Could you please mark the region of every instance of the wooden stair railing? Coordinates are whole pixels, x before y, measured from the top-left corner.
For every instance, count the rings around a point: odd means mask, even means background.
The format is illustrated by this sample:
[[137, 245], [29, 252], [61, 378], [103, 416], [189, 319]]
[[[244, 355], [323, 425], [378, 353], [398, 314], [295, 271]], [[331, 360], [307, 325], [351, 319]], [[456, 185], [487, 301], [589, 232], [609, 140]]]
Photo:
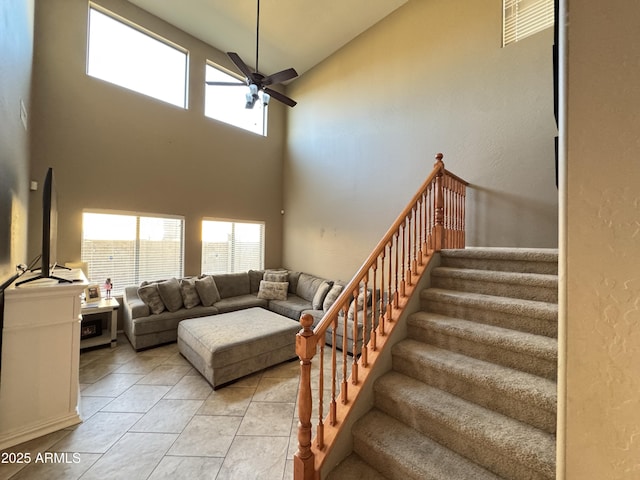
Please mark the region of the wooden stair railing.
[[[439, 153], [432, 171], [418, 191], [316, 327], [312, 330], [313, 318], [309, 315], [303, 315], [300, 321], [302, 328], [296, 338], [296, 352], [300, 359], [301, 370], [298, 403], [298, 450], [294, 456], [294, 480], [319, 480], [322, 466], [369, 374], [414, 289], [416, 284], [435, 252], [451, 248], [465, 248], [465, 196], [468, 183], [446, 170], [442, 160], [443, 155]], [[318, 352], [318, 385], [315, 393], [311, 386], [312, 360]], [[317, 401], [317, 416], [316, 435], [312, 443], [313, 398]], [[325, 348], [330, 348], [329, 366], [325, 368]], [[341, 345], [337, 345], [338, 330], [342, 336]], [[325, 403], [328, 403], [328, 412], [325, 418]], [[330, 398], [325, 402], [325, 390]]]

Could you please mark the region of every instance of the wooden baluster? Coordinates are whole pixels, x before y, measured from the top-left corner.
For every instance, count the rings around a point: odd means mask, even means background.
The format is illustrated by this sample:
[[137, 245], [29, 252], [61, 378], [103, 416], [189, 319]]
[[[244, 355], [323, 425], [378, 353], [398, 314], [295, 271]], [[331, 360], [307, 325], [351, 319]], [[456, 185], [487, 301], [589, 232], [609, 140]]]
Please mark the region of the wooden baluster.
[[[372, 351], [377, 351], [376, 338], [376, 312], [382, 312], [382, 305], [378, 306], [378, 301], [381, 305], [382, 299], [376, 299], [375, 293], [375, 289], [377, 284], [377, 276], [378, 260], [377, 258], [372, 267], [373, 273], [373, 286], [374, 290], [372, 302], [372, 317], [370, 333], [370, 338], [368, 343], [371, 347]], [[384, 290], [384, 285], [382, 280], [381, 286], [382, 284], [381, 292]], [[365, 358], [364, 361], [365, 367], [367, 364], [367, 358]], [[368, 348], [365, 348], [365, 352], [367, 352]], [[382, 297], [382, 292], [379, 296]]]
[[[399, 233], [397, 230], [394, 237], [395, 239], [395, 259], [394, 268], [395, 278], [394, 301], [393, 305], [397, 310], [399, 303], [399, 269], [400, 271], [399, 264], [399, 244], [398, 246], [399, 238]], [[392, 317], [390, 316], [388, 321], [392, 321]]]
[[408, 240], [408, 251], [409, 265], [407, 274], [408, 282], [407, 282], [410, 287], [413, 283], [412, 274], [416, 271], [417, 265], [416, 237], [415, 230], [414, 222], [413, 222], [415, 211], [415, 206], [411, 213], [408, 217], [408, 227], [409, 231]]
[[[370, 267], [373, 271], [373, 296], [371, 299], [371, 330], [369, 334], [369, 341], [365, 341], [365, 347], [362, 354], [363, 364], [366, 368], [369, 364], [368, 355], [369, 350], [368, 346], [371, 345], [371, 348], [375, 353], [376, 349], [376, 312], [381, 311], [378, 307], [378, 302], [380, 301], [376, 296], [376, 291], [378, 267], [378, 260], [377, 257], [375, 263]], [[382, 293], [384, 286], [380, 290]]]
[[[388, 285], [389, 297], [387, 302], [386, 309], [385, 321], [391, 321], [392, 297], [394, 294], [392, 288], [392, 267], [391, 263], [392, 257], [392, 244], [391, 240], [388, 244], [388, 258], [387, 262], [388, 266]], [[383, 327], [380, 333], [382, 336], [386, 335], [384, 322], [382, 325]]]
[[354, 307], [352, 323], [352, 358], [351, 377], [353, 386], [358, 384], [358, 375], [357, 352], [357, 345], [358, 341], [357, 336], [357, 332], [359, 321], [358, 302], [358, 298], [359, 292], [356, 290], [354, 293]]
[[397, 261], [397, 267], [400, 271], [400, 294], [403, 298], [405, 296], [406, 288], [405, 272], [406, 264], [406, 240], [407, 220], [406, 216], [403, 223], [400, 228], [402, 229], [401, 237], [401, 247], [397, 245], [397, 250], [396, 254], [400, 253], [401, 259], [400, 265]]
[[464, 248], [466, 244], [466, 186], [463, 184], [461, 185], [462, 197], [461, 201], [462, 205], [461, 217], [462, 227], [462, 233], [461, 244], [460, 248]]
[[450, 248], [451, 217], [451, 191], [450, 182], [451, 178], [447, 175], [443, 175], [443, 187], [444, 207], [443, 211], [444, 217], [444, 240], [443, 244], [444, 248]]
[[418, 238], [418, 264], [422, 267], [424, 260], [424, 255], [426, 250], [424, 248], [424, 236], [425, 230], [423, 220], [424, 222], [424, 208], [425, 192], [422, 192], [421, 196], [418, 203], [417, 218], [418, 226], [417, 224]]
[[435, 222], [433, 232], [434, 251], [438, 252], [442, 250], [444, 239], [444, 205], [443, 182], [444, 165], [442, 160], [443, 156], [440, 152], [436, 156], [436, 161], [433, 168], [439, 168], [439, 170], [435, 177], [435, 210], [434, 214]]
[[457, 248], [458, 220], [458, 212], [457, 183], [452, 177], [451, 179], [451, 230], [452, 230], [451, 237], [451, 248]]
[[[384, 303], [384, 297], [385, 296], [381, 295], [380, 304], [381, 302], [380, 315], [379, 322], [378, 322], [380, 330], [380, 334], [384, 336], [385, 319], [386, 311], [386, 307]], [[385, 282], [385, 266], [386, 250], [387, 249], [383, 248], [380, 256], [381, 260], [381, 282], [382, 290], [384, 291], [386, 287]]]
[[433, 208], [434, 204], [433, 193], [433, 188], [434, 184], [430, 183], [428, 186], [428, 195], [426, 229], [427, 227], [427, 244], [426, 251], [433, 251], [433, 223], [434, 215]]
[[412, 234], [412, 244], [413, 250], [411, 267], [412, 273], [417, 271], [417, 267], [420, 262], [421, 265], [421, 260], [419, 260], [419, 212], [420, 200], [418, 200], [418, 203], [413, 207], [410, 218], [410, 231]]
[[330, 415], [330, 425], [335, 426], [337, 422], [337, 372], [337, 339], [338, 317], [337, 313], [333, 320], [332, 327], [332, 365], [332, 379], [331, 392]]
[[348, 315], [348, 305], [345, 304], [343, 308], [344, 315], [343, 320], [343, 327], [342, 364], [341, 398], [341, 403], [345, 405], [348, 401], [347, 379], [348, 357], [348, 335], [347, 337], [348, 327], [347, 323]]
[[456, 182], [455, 187], [456, 185], [456, 248], [460, 248], [460, 233], [462, 229], [460, 221], [462, 220], [461, 215], [462, 210], [460, 201], [462, 197], [460, 195], [460, 182]]
[[324, 425], [323, 420], [324, 398], [324, 354], [325, 342], [320, 340], [319, 355], [319, 368], [318, 391], [318, 420], [316, 434], [318, 449], [322, 450], [324, 447]]
[[[364, 277], [364, 282], [365, 300], [363, 310], [362, 337], [360, 343], [361, 363], [363, 368], [367, 368], [368, 362], [368, 358], [367, 351], [366, 342], [368, 327], [368, 300], [367, 296], [368, 292], [368, 274]], [[372, 324], [373, 322], [373, 314], [372, 316]], [[375, 290], [375, 283], [374, 287]]]
[[315, 478], [314, 455], [311, 449], [311, 425], [312, 403], [311, 376], [311, 362], [316, 351], [317, 340], [312, 331], [313, 317], [305, 313], [300, 320], [302, 328], [296, 336], [296, 353], [300, 360], [300, 383], [298, 395], [298, 449], [294, 456], [294, 479], [312, 480]]

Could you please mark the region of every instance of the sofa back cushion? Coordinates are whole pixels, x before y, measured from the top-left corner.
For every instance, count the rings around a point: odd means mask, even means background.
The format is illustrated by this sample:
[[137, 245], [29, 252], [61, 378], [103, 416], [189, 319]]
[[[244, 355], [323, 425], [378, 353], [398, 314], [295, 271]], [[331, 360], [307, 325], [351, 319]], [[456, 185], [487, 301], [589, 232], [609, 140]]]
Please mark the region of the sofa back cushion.
[[323, 310], [323, 304], [324, 300], [331, 288], [334, 283], [329, 281], [325, 280], [322, 281], [315, 294], [312, 300], [312, 309], [317, 310]]
[[182, 297], [185, 308], [189, 309], [194, 307], [200, 304], [201, 302], [195, 283], [196, 280], [192, 278], [184, 278], [180, 280], [180, 285]]
[[242, 273], [221, 274], [213, 275], [213, 278], [218, 289], [221, 299], [249, 294], [251, 293], [250, 280], [248, 272], [240, 272]]
[[180, 285], [179, 281], [175, 277], [170, 279], [157, 283], [158, 291], [163, 302], [169, 312], [174, 312], [180, 309], [184, 306], [182, 296]]
[[212, 305], [216, 302], [220, 300], [220, 295], [213, 277], [209, 275], [205, 275], [195, 280], [195, 286], [201, 301], [202, 305], [207, 307]]
[[326, 313], [333, 304], [334, 304], [337, 299], [342, 292], [345, 286], [346, 286], [344, 282], [340, 281], [335, 281], [331, 288], [325, 297], [323, 303], [322, 308]]
[[248, 273], [250, 281], [250, 293], [257, 293], [259, 290], [261, 280], [263, 280], [264, 270], [249, 270]]
[[289, 271], [288, 279], [289, 285], [289, 293], [291, 293], [295, 294], [297, 290], [298, 281], [301, 274], [301, 272], [295, 271]]
[[158, 287], [156, 283], [151, 283], [149, 284], [145, 284], [140, 286], [137, 293], [139, 297], [148, 307], [152, 314], [158, 314], [165, 310], [165, 306], [159, 294]]
[[296, 295], [310, 302], [312, 302], [317, 291], [320, 286], [324, 280], [320, 278], [305, 273], [301, 273], [298, 279], [297, 286], [295, 291]]

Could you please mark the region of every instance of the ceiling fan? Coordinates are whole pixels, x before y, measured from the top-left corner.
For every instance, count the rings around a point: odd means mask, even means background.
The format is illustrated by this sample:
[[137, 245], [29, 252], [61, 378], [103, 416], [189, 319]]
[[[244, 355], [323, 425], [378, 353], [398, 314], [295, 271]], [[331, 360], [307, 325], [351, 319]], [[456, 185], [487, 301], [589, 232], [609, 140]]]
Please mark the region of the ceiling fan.
[[260, 9], [260, 0], [257, 0], [256, 44], [255, 71], [252, 71], [236, 52], [227, 52], [228, 56], [245, 77], [245, 83], [226, 82], [214, 81], [207, 81], [206, 85], [227, 86], [241, 86], [245, 85], [249, 86], [249, 91], [246, 95], [247, 101], [245, 107], [251, 109], [259, 98], [258, 92], [262, 90], [263, 104], [267, 105], [271, 97], [291, 107], [295, 106], [297, 102], [283, 94], [268, 87], [278, 84], [299, 76], [294, 68], [286, 69], [268, 76], [261, 74], [258, 69], [259, 63], [259, 31]]

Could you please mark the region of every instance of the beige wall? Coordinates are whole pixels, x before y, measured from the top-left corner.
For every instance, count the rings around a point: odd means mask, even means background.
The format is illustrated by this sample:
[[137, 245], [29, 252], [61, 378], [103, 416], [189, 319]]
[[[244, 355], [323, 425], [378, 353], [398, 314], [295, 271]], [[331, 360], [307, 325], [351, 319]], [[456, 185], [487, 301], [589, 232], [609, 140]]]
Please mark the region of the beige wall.
[[557, 190], [555, 184], [554, 149], [555, 124], [553, 114], [551, 46], [553, 42], [552, 28], [506, 48], [501, 48], [501, 2], [497, 0], [413, 0], [291, 84], [289, 92], [299, 103], [289, 116], [288, 145], [285, 167], [285, 264], [326, 276], [348, 278], [352, 275], [432, 169], [435, 152], [444, 152], [447, 167], [473, 184], [469, 196], [469, 226], [468, 245], [557, 247]]
[[560, 455], [567, 463], [558, 477], [573, 480], [635, 480], [640, 478], [640, 214], [640, 116], [640, 45], [638, 38], [639, 3], [626, 1], [569, 0], [567, 98], [566, 167], [564, 176], [561, 251], [564, 270], [562, 316], [563, 342], [565, 346], [560, 399], [564, 421], [561, 425]]
[[[33, 155], [31, 176], [41, 182], [48, 166], [54, 167], [58, 185], [59, 215], [58, 261], [80, 260], [81, 214], [83, 209], [107, 209], [183, 215], [186, 219], [186, 275], [200, 272], [200, 222], [203, 217], [266, 221], [266, 265], [272, 267], [281, 265], [282, 199], [282, 166], [285, 120], [284, 108], [275, 102], [270, 106], [269, 136], [265, 138], [203, 117], [204, 63], [208, 58], [232, 68], [226, 56], [128, 3], [120, 0], [103, 0], [101, 4], [188, 49], [190, 57], [190, 109], [183, 110], [85, 75], [87, 0], [36, 0], [35, 78], [32, 141]], [[33, 230], [39, 230], [40, 191], [32, 193], [31, 221]], [[29, 251], [34, 256], [40, 249], [39, 236], [30, 235]]]
[[33, 45], [33, 25], [34, 5], [33, 0], [1, 0], [0, 5], [0, 286], [16, 273], [16, 265], [27, 262], [27, 235], [29, 151], [28, 130], [24, 128], [21, 118], [21, 101], [27, 114], [26, 120], [28, 125], [28, 112], [31, 102], [30, 98]]

